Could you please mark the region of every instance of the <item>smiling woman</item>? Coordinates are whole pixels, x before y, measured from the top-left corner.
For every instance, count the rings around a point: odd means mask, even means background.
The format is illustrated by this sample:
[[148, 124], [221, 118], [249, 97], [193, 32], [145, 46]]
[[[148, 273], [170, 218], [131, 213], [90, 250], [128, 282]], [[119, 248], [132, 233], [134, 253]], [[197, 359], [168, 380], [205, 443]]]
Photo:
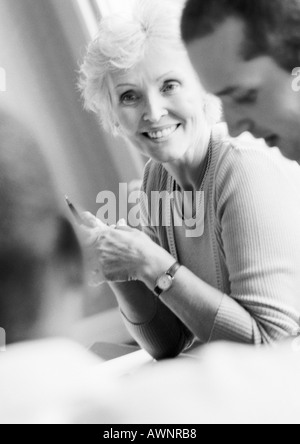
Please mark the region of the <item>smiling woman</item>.
[[[189, 147], [201, 139], [201, 135], [205, 130], [204, 105], [198, 106], [205, 101], [205, 94], [189, 62], [185, 51], [162, 47], [158, 48], [149, 47], [145, 53], [145, 58], [135, 66], [134, 70], [122, 71], [112, 73], [110, 94], [112, 99], [112, 103], [119, 129], [127, 139], [147, 156], [159, 162], [176, 161], [184, 156], [187, 152]], [[153, 60], [158, 61], [154, 66]]]
[[[91, 43], [81, 70], [81, 85], [86, 108], [95, 112], [106, 129], [112, 133], [120, 135], [137, 150], [151, 158], [145, 169], [140, 205], [142, 233], [120, 224], [116, 229], [101, 226], [93, 216], [89, 216], [94, 245], [99, 254], [99, 264], [104, 277], [114, 289], [125, 321], [133, 337], [157, 359], [174, 356], [190, 346], [195, 338], [202, 343], [218, 340], [229, 340], [257, 345], [283, 339], [298, 332], [300, 309], [298, 290], [300, 283], [300, 199], [298, 195], [300, 178], [298, 166], [286, 161], [276, 152], [268, 152], [265, 146], [248, 137], [244, 140], [230, 140], [226, 127], [217, 123], [221, 116], [219, 103], [205, 92], [193, 68], [181, 39], [179, 22], [182, 9], [179, 2], [155, 0], [136, 0], [132, 13], [109, 15], [101, 21], [97, 38]], [[153, 192], [170, 197], [167, 204], [152, 201]], [[188, 237], [186, 227], [191, 216], [197, 236]], [[178, 196], [187, 194], [184, 204]]]

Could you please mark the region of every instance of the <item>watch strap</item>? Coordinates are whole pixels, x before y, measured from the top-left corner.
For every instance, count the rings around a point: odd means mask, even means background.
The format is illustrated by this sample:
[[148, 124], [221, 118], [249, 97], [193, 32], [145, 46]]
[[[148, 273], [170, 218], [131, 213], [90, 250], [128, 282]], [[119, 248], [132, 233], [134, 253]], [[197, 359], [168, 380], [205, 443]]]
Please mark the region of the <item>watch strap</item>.
[[159, 297], [163, 292], [163, 291], [157, 284], [154, 290], [155, 295]]
[[177, 272], [181, 266], [177, 261], [166, 273], [168, 275], [169, 275], [173, 280]]

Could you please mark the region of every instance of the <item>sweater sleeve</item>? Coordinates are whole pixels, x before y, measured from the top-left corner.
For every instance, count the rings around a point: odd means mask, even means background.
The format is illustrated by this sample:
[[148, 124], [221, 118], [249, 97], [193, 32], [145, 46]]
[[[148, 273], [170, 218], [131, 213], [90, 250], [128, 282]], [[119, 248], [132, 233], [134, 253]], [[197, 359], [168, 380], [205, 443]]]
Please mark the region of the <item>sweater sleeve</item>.
[[[152, 310], [137, 310], [136, 307], [129, 307], [128, 305], [132, 304], [131, 299], [126, 298], [126, 303], [121, 304], [121, 312], [127, 329], [140, 346], [156, 359], [169, 358], [176, 356], [191, 346], [194, 340], [194, 336], [172, 311], [168, 308], [153, 294], [152, 295], [145, 286], [144, 291], [147, 291], [147, 297], [152, 298]], [[154, 183], [158, 183], [157, 176], [155, 179], [155, 170], [157, 172], [151, 161], [146, 166], [140, 200], [141, 225], [144, 232], [157, 244], [161, 245], [157, 232], [152, 225], [149, 206], [151, 193], [155, 186]], [[142, 284], [139, 291], [143, 291]]]
[[210, 340], [229, 340], [253, 344], [270, 343], [295, 334], [299, 327], [300, 249], [300, 201], [299, 197], [300, 183], [300, 171], [297, 165], [287, 161], [275, 153], [271, 153], [262, 147], [250, 147], [241, 148], [232, 146], [222, 160], [216, 179], [216, 200], [217, 228], [219, 247], [227, 266], [231, 290], [230, 297], [224, 297], [216, 317]]

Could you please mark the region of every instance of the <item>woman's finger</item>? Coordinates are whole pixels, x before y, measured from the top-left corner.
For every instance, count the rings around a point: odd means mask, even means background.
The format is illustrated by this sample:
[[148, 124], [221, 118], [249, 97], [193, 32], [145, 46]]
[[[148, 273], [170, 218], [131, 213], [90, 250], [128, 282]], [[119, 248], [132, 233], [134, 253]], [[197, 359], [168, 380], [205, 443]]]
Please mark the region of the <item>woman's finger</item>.
[[126, 219], [122, 219], [117, 223], [117, 227], [116, 227], [118, 231], [131, 232], [133, 231], [133, 229], [127, 225], [127, 224], [125, 220]]
[[126, 223], [125, 219], [120, 219], [117, 224], [117, 228], [122, 227], [127, 227], [127, 223]]
[[81, 217], [84, 223], [87, 227], [94, 228], [98, 227], [98, 223], [99, 219], [97, 219], [94, 215], [89, 212], [83, 212], [82, 214], [81, 212]]
[[97, 234], [95, 229], [92, 229], [87, 227], [81, 226], [79, 230], [78, 231], [79, 236], [84, 247], [89, 247], [95, 244], [97, 240]]
[[131, 227], [127, 226], [117, 226], [116, 230], [117, 229], [119, 231], [128, 232], [132, 232], [133, 230]]
[[111, 229], [105, 225], [101, 227], [98, 226], [94, 228], [86, 226], [81, 226], [79, 230], [79, 235], [85, 247], [92, 247], [92, 246], [96, 247], [99, 242], [101, 242], [102, 238], [107, 232], [107, 231]]
[[98, 218], [89, 212], [85, 212], [81, 214], [81, 216], [85, 225], [88, 227], [93, 228], [108, 229], [109, 227], [105, 224]]

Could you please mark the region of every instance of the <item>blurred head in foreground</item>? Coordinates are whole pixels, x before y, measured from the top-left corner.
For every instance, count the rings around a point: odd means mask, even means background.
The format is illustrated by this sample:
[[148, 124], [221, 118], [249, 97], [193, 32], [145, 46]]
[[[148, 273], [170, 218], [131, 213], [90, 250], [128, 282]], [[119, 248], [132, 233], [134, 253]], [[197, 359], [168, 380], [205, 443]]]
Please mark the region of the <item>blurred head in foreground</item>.
[[300, 161], [300, 67], [300, 15], [300, 0], [189, 0], [184, 11], [182, 22], [183, 37], [188, 46], [190, 57], [204, 85], [208, 91], [222, 99], [226, 119], [232, 136], [237, 136], [245, 131], [251, 131], [257, 138], [264, 138], [269, 146], [278, 146], [287, 158]]
[[80, 293], [82, 292], [83, 278], [82, 255], [76, 236], [70, 223], [61, 215], [51, 178], [44, 160], [34, 139], [26, 129], [12, 118], [0, 112], [0, 326], [6, 330], [7, 344], [53, 336], [64, 335], [80, 313]]

